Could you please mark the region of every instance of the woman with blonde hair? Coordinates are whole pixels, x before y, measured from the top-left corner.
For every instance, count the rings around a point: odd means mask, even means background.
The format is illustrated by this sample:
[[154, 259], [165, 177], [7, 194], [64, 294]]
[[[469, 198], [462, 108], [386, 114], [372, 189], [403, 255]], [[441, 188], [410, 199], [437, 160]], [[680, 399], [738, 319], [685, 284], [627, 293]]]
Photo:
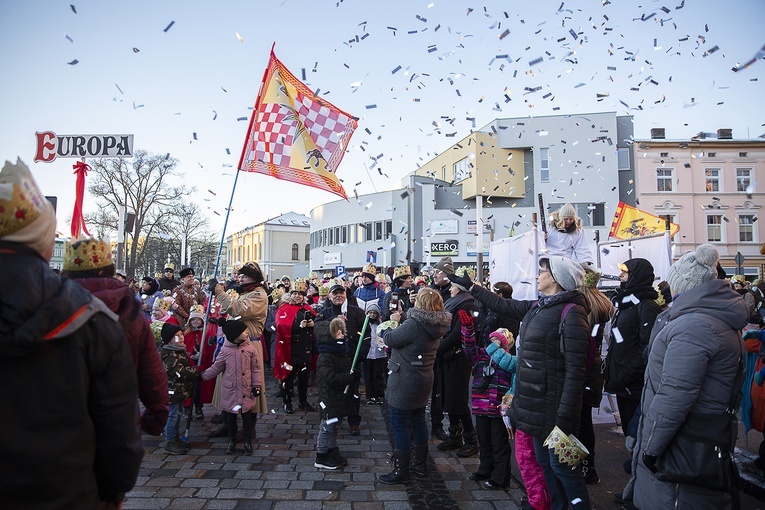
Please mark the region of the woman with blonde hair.
[[582, 264], [584, 271], [583, 284], [580, 290], [589, 306], [588, 322], [591, 329], [590, 336], [590, 350], [588, 354], [585, 376], [585, 385], [583, 393], [579, 438], [583, 443], [590, 453], [582, 463], [582, 471], [587, 484], [596, 484], [600, 481], [595, 468], [595, 434], [592, 419], [592, 409], [599, 408], [602, 397], [604, 381], [601, 369], [602, 361], [601, 350], [605, 326], [609, 324], [615, 311], [613, 304], [597, 287], [601, 274], [600, 270], [590, 263]]
[[550, 228], [546, 238], [547, 256], [562, 256], [570, 259], [578, 263], [592, 262], [593, 258], [586, 240], [581, 220], [576, 213], [574, 206], [567, 202], [557, 211], [551, 213], [549, 224]]

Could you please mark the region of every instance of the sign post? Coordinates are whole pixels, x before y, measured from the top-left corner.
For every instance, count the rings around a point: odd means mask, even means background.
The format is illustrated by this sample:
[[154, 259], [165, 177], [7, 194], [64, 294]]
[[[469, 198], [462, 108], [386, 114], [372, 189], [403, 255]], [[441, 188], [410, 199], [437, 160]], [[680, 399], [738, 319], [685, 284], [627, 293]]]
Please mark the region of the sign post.
[[737, 265], [737, 274], [742, 275], [743, 275], [744, 272], [743, 267], [743, 262], [745, 261], [745, 257], [739, 252], [738, 251], [734, 259]]

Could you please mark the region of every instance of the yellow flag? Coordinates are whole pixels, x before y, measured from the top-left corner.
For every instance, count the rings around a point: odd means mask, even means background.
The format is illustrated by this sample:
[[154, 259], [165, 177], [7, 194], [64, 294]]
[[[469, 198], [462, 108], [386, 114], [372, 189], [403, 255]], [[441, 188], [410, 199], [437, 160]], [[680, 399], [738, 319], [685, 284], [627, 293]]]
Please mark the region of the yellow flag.
[[[645, 212], [621, 202], [620, 201], [616, 209], [609, 234], [609, 238], [618, 239], [626, 239], [660, 233], [665, 230], [665, 220], [657, 216]], [[670, 235], [673, 236], [679, 231], [679, 225], [670, 222]]]

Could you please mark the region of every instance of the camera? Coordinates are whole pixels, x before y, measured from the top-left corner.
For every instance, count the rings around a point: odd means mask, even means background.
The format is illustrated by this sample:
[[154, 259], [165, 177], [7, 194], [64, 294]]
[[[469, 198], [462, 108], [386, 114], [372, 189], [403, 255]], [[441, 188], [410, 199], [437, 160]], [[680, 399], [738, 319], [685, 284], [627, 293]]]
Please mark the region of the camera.
[[398, 310], [399, 302], [399, 295], [396, 293], [392, 293], [389, 304], [389, 310], [394, 311]]

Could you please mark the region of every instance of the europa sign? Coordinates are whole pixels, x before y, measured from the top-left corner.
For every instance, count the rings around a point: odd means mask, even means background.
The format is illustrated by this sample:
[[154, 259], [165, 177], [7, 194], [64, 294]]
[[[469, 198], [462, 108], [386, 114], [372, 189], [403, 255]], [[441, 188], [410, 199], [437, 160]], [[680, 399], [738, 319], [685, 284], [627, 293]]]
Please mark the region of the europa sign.
[[459, 256], [459, 242], [456, 240], [447, 240], [443, 242], [431, 242], [430, 254], [433, 256]]
[[133, 157], [133, 135], [57, 135], [51, 131], [34, 133], [37, 141], [34, 162], [51, 162], [58, 157], [65, 158], [119, 157]]

